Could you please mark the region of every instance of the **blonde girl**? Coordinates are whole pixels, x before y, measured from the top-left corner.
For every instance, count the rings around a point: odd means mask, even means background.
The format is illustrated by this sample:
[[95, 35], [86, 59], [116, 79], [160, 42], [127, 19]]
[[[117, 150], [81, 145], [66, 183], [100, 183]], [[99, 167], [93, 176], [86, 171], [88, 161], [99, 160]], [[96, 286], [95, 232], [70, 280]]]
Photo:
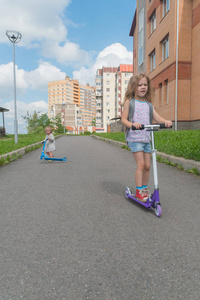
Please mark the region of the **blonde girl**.
[[44, 150], [51, 159], [53, 156], [52, 152], [55, 151], [55, 139], [53, 134], [52, 133], [52, 128], [49, 126], [48, 125], [45, 129], [46, 136], [45, 139], [46, 141], [45, 150]]
[[[166, 127], [172, 127], [172, 122], [163, 118], [156, 112], [151, 103], [153, 99], [153, 91], [149, 77], [144, 73], [140, 73], [130, 78], [124, 100], [123, 106], [123, 110], [122, 114], [121, 119], [122, 124], [129, 130], [127, 140], [129, 148], [130, 148], [137, 165], [135, 176], [136, 190], [136, 196], [141, 202], [146, 202], [149, 194], [148, 187], [149, 173], [150, 169], [151, 155], [150, 132], [146, 130], [132, 130], [132, 125], [138, 129], [141, 128], [141, 124], [147, 125], [150, 124], [150, 110], [152, 105], [153, 119], [156, 123], [164, 123]], [[129, 121], [129, 103], [132, 98], [134, 99], [134, 112], [132, 118], [133, 122]]]

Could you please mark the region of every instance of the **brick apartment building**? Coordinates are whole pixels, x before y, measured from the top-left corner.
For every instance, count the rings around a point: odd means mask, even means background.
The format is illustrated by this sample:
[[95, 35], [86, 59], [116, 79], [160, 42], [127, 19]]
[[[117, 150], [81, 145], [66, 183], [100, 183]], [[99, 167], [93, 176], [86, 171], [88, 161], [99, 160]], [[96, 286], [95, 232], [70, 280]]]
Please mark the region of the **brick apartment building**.
[[158, 113], [165, 118], [175, 121], [175, 129], [200, 129], [200, 100], [198, 86], [200, 79], [200, 0], [189, 1], [179, 0], [137, 0], [137, 6], [129, 35], [134, 37], [133, 50], [133, 58], [134, 74], [144, 70], [152, 80], [152, 84], [155, 89], [155, 98], [154, 105]]
[[96, 130], [100, 132], [107, 132], [107, 128], [110, 123], [112, 118], [121, 116], [121, 103], [123, 102], [123, 98], [130, 78], [133, 74], [133, 66], [131, 65], [122, 64], [117, 67], [104, 67], [97, 70], [96, 75], [95, 81], [96, 85]]
[[88, 85], [84, 86], [79, 84], [78, 80], [71, 79], [66, 76], [64, 80], [59, 80], [53, 81], [48, 83], [48, 117], [51, 118], [55, 117], [57, 114], [61, 113], [63, 125], [69, 130], [78, 133], [79, 131], [83, 131], [88, 130], [88, 126], [92, 127], [91, 126], [93, 121], [96, 116], [96, 97], [95, 88]]

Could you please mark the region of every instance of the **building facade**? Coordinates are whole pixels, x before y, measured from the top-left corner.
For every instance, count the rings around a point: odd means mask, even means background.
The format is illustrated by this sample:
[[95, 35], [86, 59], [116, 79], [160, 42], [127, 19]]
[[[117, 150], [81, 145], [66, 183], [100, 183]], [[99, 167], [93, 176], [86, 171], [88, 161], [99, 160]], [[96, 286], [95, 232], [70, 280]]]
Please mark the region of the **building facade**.
[[61, 113], [63, 125], [69, 130], [76, 131], [79, 126], [81, 131], [88, 126], [91, 126], [96, 116], [96, 95], [95, 88], [88, 85], [84, 86], [79, 84], [78, 80], [70, 79], [69, 77], [65, 77], [65, 79], [61, 80], [53, 81], [48, 83], [48, 117], [51, 118], [55, 117], [56, 114]]
[[133, 50], [133, 59], [134, 73], [138, 73], [141, 71], [145, 71], [151, 79], [155, 92], [154, 106], [160, 115], [167, 119], [173, 120], [175, 124], [175, 129], [195, 129], [200, 128], [200, 101], [197, 94], [198, 83], [200, 79], [200, 0], [191, 1], [177, 0], [179, 1], [165, 0], [153, 0], [137, 1], [137, 8], [133, 20], [130, 35], [134, 37]]
[[123, 98], [130, 78], [133, 74], [133, 65], [121, 65], [118, 67], [103, 67], [102, 69], [98, 69], [96, 73], [95, 84], [96, 82], [96, 130], [100, 132], [107, 132], [107, 127], [110, 123], [112, 118], [121, 116], [121, 103], [123, 102]]

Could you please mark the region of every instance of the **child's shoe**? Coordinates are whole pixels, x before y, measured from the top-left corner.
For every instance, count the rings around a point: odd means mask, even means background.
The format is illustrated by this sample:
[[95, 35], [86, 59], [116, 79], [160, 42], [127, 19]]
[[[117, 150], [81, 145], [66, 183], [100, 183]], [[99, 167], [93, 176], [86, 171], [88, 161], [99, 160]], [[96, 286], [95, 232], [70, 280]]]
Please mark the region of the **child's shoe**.
[[151, 194], [149, 190], [147, 189], [149, 188], [143, 188], [143, 195], [144, 195], [148, 198], [152, 197], [151, 196]]
[[149, 198], [144, 194], [142, 189], [136, 189], [136, 195], [135, 195], [138, 200], [142, 202], [147, 202], [145, 201]]

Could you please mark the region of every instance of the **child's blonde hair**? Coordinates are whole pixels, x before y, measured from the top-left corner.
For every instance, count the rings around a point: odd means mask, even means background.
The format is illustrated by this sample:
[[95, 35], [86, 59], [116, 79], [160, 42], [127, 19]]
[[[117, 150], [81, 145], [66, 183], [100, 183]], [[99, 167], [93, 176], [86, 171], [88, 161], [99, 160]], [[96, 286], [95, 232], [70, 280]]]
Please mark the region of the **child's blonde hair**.
[[125, 100], [130, 100], [131, 98], [135, 98], [138, 85], [140, 80], [145, 77], [147, 79], [148, 89], [148, 90], [144, 98], [145, 98], [146, 101], [151, 102], [153, 101], [153, 90], [150, 79], [147, 74], [146, 74], [143, 72], [140, 73], [135, 75], [130, 78], [127, 89], [125, 94], [124, 101], [122, 105], [127, 101]]
[[50, 131], [50, 133], [52, 133], [52, 129], [51, 126], [46, 126], [45, 129], [45, 133], [48, 128]]

